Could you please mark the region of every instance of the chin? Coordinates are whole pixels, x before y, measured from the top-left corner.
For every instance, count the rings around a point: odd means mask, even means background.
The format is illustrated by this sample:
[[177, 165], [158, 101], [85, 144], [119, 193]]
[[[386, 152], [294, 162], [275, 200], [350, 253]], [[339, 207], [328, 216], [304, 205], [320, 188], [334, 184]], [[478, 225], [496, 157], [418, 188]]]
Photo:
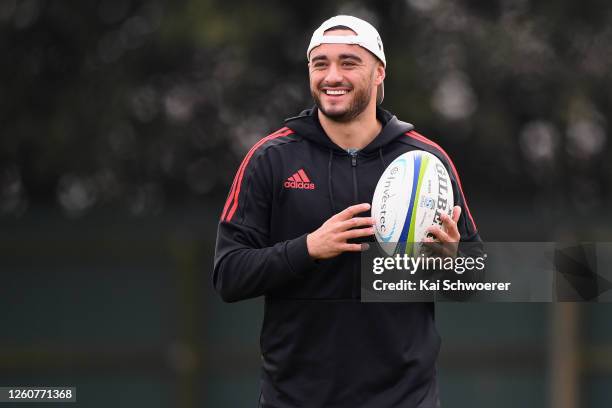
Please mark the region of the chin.
[[348, 122], [358, 115], [353, 110], [354, 99], [346, 101], [336, 101], [339, 103], [333, 103], [329, 100], [325, 100], [324, 96], [318, 93], [313, 92], [312, 95], [316, 105], [321, 112], [328, 118], [337, 122]]
[[327, 101], [322, 101], [323, 103], [321, 104], [326, 112], [328, 112], [331, 114], [340, 115], [344, 114], [349, 111], [352, 104], [352, 100], [346, 100], [344, 101], [337, 101], [333, 102]]
[[346, 114], [348, 109], [339, 107], [333, 106], [326, 106], [324, 105], [322, 110], [326, 115], [331, 116], [341, 116]]
[[347, 114], [348, 110], [346, 109], [337, 108], [335, 107], [323, 106], [322, 112], [328, 117], [333, 119], [342, 118]]

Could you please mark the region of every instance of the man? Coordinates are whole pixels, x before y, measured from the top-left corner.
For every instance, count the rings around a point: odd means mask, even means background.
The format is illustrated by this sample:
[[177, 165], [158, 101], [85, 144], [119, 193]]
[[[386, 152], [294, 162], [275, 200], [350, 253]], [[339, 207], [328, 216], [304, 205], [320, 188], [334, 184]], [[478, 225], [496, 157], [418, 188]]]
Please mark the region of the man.
[[452, 217], [443, 217], [443, 227], [430, 230], [439, 242], [480, 241], [455, 169], [446, 153], [437, 145], [414, 131], [412, 127], [376, 105], [382, 101], [386, 62], [382, 42], [375, 28], [365, 21], [349, 16], [336, 16], [324, 22], [313, 34], [307, 53], [311, 92], [316, 106], [285, 122], [285, 126], [256, 143], [246, 156], [237, 173], [221, 215], [218, 233], [213, 279], [214, 286], [224, 300], [230, 302], [265, 295], [265, 312], [261, 335], [262, 369], [260, 408], [318, 407], [438, 407], [438, 396], [435, 364], [441, 342], [434, 324], [433, 303], [360, 303], [360, 254], [363, 240], [372, 240], [374, 220], [369, 215], [370, 203], [378, 179], [388, 164], [402, 153], [417, 149], [429, 151], [439, 157], [450, 171], [456, 203]]

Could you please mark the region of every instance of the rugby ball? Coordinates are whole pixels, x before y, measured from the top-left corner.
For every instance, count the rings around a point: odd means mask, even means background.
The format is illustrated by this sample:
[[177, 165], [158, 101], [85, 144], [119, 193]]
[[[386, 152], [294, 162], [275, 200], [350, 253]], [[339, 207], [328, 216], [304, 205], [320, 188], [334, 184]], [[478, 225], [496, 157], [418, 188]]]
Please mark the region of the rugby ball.
[[420, 150], [414, 150], [401, 155], [391, 162], [378, 181], [373, 197], [371, 210], [372, 216], [375, 220], [375, 237], [381, 248], [389, 255], [401, 254], [416, 255], [420, 253], [421, 243], [427, 234], [426, 229], [431, 225], [442, 225], [440, 215], [445, 212], [451, 217], [454, 202], [451, 181], [448, 173], [442, 162], [433, 154]]

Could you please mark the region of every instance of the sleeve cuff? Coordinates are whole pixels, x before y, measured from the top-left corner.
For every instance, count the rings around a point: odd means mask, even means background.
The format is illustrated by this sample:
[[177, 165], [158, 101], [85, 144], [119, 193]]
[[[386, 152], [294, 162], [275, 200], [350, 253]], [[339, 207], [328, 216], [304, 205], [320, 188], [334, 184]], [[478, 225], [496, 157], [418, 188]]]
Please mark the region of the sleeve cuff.
[[297, 275], [301, 276], [308, 271], [314, 269], [317, 265], [316, 261], [312, 258], [308, 252], [307, 243], [307, 233], [297, 238], [289, 241], [288, 241], [285, 249], [288, 263], [292, 272]]

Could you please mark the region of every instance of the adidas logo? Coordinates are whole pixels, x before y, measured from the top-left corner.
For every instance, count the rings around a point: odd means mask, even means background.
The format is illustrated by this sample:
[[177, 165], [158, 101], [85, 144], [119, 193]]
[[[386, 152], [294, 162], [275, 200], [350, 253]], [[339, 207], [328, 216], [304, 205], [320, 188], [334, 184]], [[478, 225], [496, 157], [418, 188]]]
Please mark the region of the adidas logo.
[[306, 189], [311, 190], [315, 189], [315, 184], [311, 182], [311, 181], [304, 171], [303, 169], [299, 169], [299, 170], [287, 179], [284, 183], [284, 188], [295, 189]]

